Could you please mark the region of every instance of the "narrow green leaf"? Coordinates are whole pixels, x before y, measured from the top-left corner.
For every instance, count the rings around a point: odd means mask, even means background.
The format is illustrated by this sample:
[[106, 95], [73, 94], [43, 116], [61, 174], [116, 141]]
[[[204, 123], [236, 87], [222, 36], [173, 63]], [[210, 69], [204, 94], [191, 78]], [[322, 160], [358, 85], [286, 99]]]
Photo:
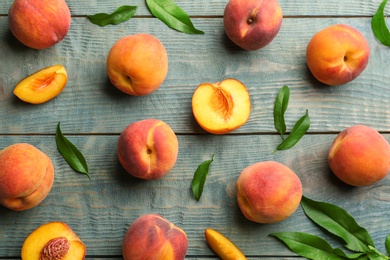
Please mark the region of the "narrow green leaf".
[[380, 252], [374, 247], [369, 245], [370, 246], [368, 246], [371, 251], [372, 252], [367, 253], [368, 258], [371, 260], [385, 260], [390, 258], [384, 255]]
[[57, 147], [62, 156], [75, 171], [86, 174], [89, 178], [91, 178], [88, 171], [88, 167], [85, 159], [81, 152], [62, 134], [60, 127], [60, 123], [59, 122], [57, 126], [56, 137], [55, 136]]
[[211, 160], [207, 160], [201, 163], [198, 167], [194, 174], [194, 176], [192, 182], [192, 191], [194, 196], [197, 201], [199, 201], [203, 191], [205, 181], [208, 174], [210, 165], [213, 162], [215, 155], [214, 153]]
[[91, 23], [104, 27], [102, 26], [110, 25], [108, 24], [116, 25], [123, 22], [128, 20], [132, 17], [133, 17], [136, 12], [137, 8], [137, 6], [126, 6], [126, 5], [120, 7], [110, 14], [104, 13], [100, 13], [93, 15], [87, 15], [87, 17]]
[[390, 234], [386, 237], [385, 242], [385, 247], [388, 254], [390, 255]]
[[383, 0], [375, 14], [372, 19], [371, 24], [372, 29], [375, 36], [383, 45], [388, 46], [390, 47], [390, 33], [388, 28], [387, 28], [385, 19], [384, 14], [384, 9], [387, 2], [387, 0]]
[[195, 28], [188, 15], [185, 11], [184, 11], [171, 0], [146, 0], [146, 3], [150, 11], [154, 16], [162, 21], [171, 28], [184, 33], [191, 34], [204, 34], [204, 32]]
[[284, 116], [285, 112], [287, 109], [289, 101], [290, 94], [290, 90], [289, 87], [285, 85], [282, 88], [279, 92], [276, 98], [274, 106], [274, 125], [275, 129], [279, 132], [283, 140], [284, 140], [284, 135], [286, 132], [286, 126]]
[[356, 254], [350, 254], [348, 255], [338, 248], [332, 248], [327, 241], [321, 238], [314, 235], [309, 234], [300, 232], [278, 232], [270, 234], [270, 235], [275, 237], [284, 242], [287, 247], [292, 251], [301, 256], [306, 258], [315, 260], [324, 259], [332, 260], [353, 259], [357, 259], [364, 255], [360, 253]]
[[310, 126], [310, 120], [308, 112], [308, 110], [306, 110], [306, 114], [299, 119], [294, 126], [291, 132], [288, 136], [277, 148], [277, 150], [284, 150], [288, 149], [292, 147], [302, 138], [309, 128]]
[[315, 201], [303, 196], [301, 201], [301, 205], [306, 215], [314, 222], [332, 234], [340, 238], [346, 242], [346, 248], [352, 251], [369, 253], [373, 251], [368, 247], [370, 246], [374, 247], [374, 243], [370, 235], [367, 230], [357, 224], [356, 220], [345, 210], [335, 205], [323, 202]]

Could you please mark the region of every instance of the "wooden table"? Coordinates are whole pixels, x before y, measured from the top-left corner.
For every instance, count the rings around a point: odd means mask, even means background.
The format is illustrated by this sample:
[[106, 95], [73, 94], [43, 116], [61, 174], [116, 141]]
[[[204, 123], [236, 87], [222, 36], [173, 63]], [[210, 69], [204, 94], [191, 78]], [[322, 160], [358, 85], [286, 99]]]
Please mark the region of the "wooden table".
[[[87, 245], [87, 259], [121, 259], [121, 244], [126, 229], [139, 216], [146, 213], [159, 213], [186, 231], [189, 241], [187, 259], [217, 259], [205, 242], [204, 229], [210, 227], [226, 235], [251, 259], [296, 259], [296, 256], [268, 233], [280, 231], [300, 231], [325, 236], [305, 216], [300, 207], [292, 217], [277, 224], [263, 225], [247, 221], [238, 208], [235, 193], [235, 182], [239, 174], [246, 166], [259, 161], [273, 160], [283, 163], [295, 171], [302, 181], [304, 195], [313, 199], [334, 203], [348, 210], [362, 226], [368, 229], [380, 251], [385, 252], [384, 241], [389, 231], [390, 177], [372, 186], [355, 188], [342, 184], [331, 172], [327, 164], [327, 152], [337, 133], [352, 125], [363, 124], [373, 127], [390, 140], [390, 49], [382, 45], [374, 38], [371, 28], [371, 18], [380, 4], [381, 0], [330, 0], [324, 1], [280, 0], [284, 18], [281, 30], [272, 43], [263, 49], [250, 52], [239, 49], [225, 37], [222, 15], [227, 0], [174, 1], [190, 15], [195, 26], [204, 31], [206, 35], [187, 35], [171, 29], [151, 15], [143, 1], [129, 1], [67, 0], [72, 14], [71, 28], [65, 39], [54, 47], [38, 51], [25, 47], [14, 38], [8, 27], [7, 14], [13, 0], [1, 0], [0, 5], [0, 148], [19, 142], [29, 142], [49, 155], [55, 166], [55, 182], [49, 196], [37, 208], [17, 213], [0, 206], [0, 259], [19, 259], [22, 242], [30, 232], [42, 224], [51, 221], [67, 222]], [[156, 92], [144, 97], [134, 97], [123, 94], [108, 82], [105, 63], [109, 49], [119, 37], [147, 31], [159, 38], [166, 47], [169, 58], [169, 70], [166, 80]], [[316, 32], [334, 23], [345, 23], [361, 31], [371, 46], [370, 61], [365, 71], [354, 82], [338, 87], [328, 87], [316, 81], [307, 68], [305, 54], [307, 43]], [[116, 151], [118, 136], [128, 124], [146, 118], [158, 118], [169, 124], [179, 138], [179, 155], [175, 167], [164, 179], [153, 181], [141, 181], [130, 177], [119, 164]], [[237, 78], [247, 86], [251, 96], [252, 109], [249, 121], [233, 133], [225, 135], [211, 135], [202, 130], [193, 118], [191, 107], [191, 97], [197, 85], [203, 82], [216, 82], [229, 77]], [[12, 92], [16, 84], [26, 76], [42, 68], [58, 63], [63, 64], [68, 71], [69, 79], [66, 89], [56, 98], [42, 105], [30, 105], [19, 100]], [[293, 149], [272, 153], [281, 140], [273, 125], [273, 105], [277, 93], [284, 84], [291, 88], [290, 104], [286, 114], [286, 128], [290, 129], [307, 108], [312, 122], [309, 131]], [[92, 176], [91, 180], [73, 171], [58, 152], [54, 136], [59, 121], [63, 132], [85, 155]], [[126, 22], [116, 26], [100, 27], [90, 23], [84, 16], [101, 12], [112, 12], [121, 5], [139, 5], [136, 16]], [[200, 202], [192, 197], [190, 186], [195, 169], [202, 162], [211, 158], [215, 152], [216, 156], [210, 170]]]

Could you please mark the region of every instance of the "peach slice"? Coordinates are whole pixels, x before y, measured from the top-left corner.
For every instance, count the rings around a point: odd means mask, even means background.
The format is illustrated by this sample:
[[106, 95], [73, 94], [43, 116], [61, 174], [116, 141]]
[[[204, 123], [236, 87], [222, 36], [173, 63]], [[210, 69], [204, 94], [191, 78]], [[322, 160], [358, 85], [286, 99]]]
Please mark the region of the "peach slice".
[[43, 69], [27, 77], [18, 83], [13, 92], [17, 97], [26, 102], [33, 104], [40, 104], [48, 101], [60, 94], [65, 87], [67, 82], [67, 73], [65, 69], [62, 65], [54, 65]]
[[192, 98], [192, 108], [195, 119], [202, 128], [207, 131], [214, 134], [224, 134], [235, 130], [247, 122], [250, 115], [251, 107], [250, 95], [245, 85], [241, 82], [233, 78], [229, 78], [217, 83], [203, 83], [198, 86], [195, 91]]
[[226, 237], [214, 229], [208, 228], [205, 231], [205, 237], [207, 242], [210, 247], [221, 259], [226, 260], [243, 260], [247, 259], [240, 249]]
[[43, 260], [49, 259], [72, 260], [81, 260], [85, 258], [86, 248], [82, 241], [66, 223], [60, 222], [50, 222], [40, 226], [36, 229], [27, 237], [22, 246], [21, 255], [22, 260], [36, 259]]

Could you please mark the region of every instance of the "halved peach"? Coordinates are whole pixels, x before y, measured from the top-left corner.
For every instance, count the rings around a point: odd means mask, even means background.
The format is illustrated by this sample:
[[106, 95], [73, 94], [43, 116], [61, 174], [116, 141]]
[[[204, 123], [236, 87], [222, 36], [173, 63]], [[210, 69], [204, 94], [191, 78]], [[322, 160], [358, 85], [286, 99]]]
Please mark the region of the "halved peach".
[[81, 260], [85, 258], [86, 248], [82, 241], [66, 223], [60, 222], [50, 222], [40, 226], [36, 229], [27, 237], [22, 246], [21, 255], [22, 260], [35, 260], [50, 259], [73, 260]]
[[247, 122], [250, 115], [251, 107], [250, 95], [245, 85], [236, 79], [229, 78], [217, 83], [203, 83], [198, 86], [195, 91], [192, 98], [192, 108], [195, 119], [202, 128], [207, 131], [214, 134], [224, 134], [235, 130]]
[[65, 87], [67, 82], [67, 73], [65, 69], [62, 65], [54, 65], [43, 69], [27, 77], [18, 83], [14, 90], [14, 94], [22, 100], [29, 103], [34, 104], [40, 104], [48, 101], [60, 94]]
[[207, 242], [209, 246], [221, 259], [226, 260], [245, 260], [246, 258], [245, 256], [239, 248], [231, 241], [226, 237], [214, 229], [208, 228], [205, 231], [205, 237]]

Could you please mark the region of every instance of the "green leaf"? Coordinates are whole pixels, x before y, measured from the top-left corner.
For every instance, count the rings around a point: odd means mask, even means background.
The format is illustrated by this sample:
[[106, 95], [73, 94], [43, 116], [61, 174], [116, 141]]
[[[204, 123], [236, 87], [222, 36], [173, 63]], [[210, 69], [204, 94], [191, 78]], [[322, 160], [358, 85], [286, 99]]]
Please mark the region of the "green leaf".
[[386, 256], [381, 253], [374, 247], [369, 245], [370, 246], [368, 246], [371, 251], [372, 252], [367, 253], [368, 258], [371, 260], [385, 260], [390, 258]]
[[385, 19], [384, 14], [384, 9], [387, 2], [387, 0], [383, 0], [375, 14], [372, 19], [371, 24], [372, 29], [375, 36], [383, 45], [388, 46], [390, 47], [390, 33], [388, 28], [387, 28]]
[[388, 254], [390, 254], [390, 234], [386, 237], [385, 242], [385, 247]]
[[88, 171], [88, 167], [85, 159], [81, 152], [62, 134], [60, 127], [60, 123], [58, 123], [57, 127], [56, 136], [55, 136], [57, 147], [62, 156], [75, 171], [86, 174], [89, 178], [91, 178]]
[[277, 150], [284, 150], [288, 149], [292, 147], [302, 138], [309, 128], [310, 126], [310, 120], [308, 112], [308, 110], [306, 110], [306, 114], [299, 119], [294, 126], [291, 132], [288, 136], [277, 148]]
[[93, 15], [87, 15], [87, 17], [91, 23], [98, 25], [104, 27], [102, 26], [110, 25], [108, 24], [116, 25], [125, 21], [129, 20], [135, 13], [137, 9], [137, 6], [126, 6], [126, 5], [120, 7], [110, 14], [104, 13], [100, 13]]
[[274, 125], [275, 129], [279, 132], [283, 140], [284, 140], [284, 135], [286, 131], [286, 126], [284, 116], [285, 112], [287, 109], [289, 101], [290, 94], [290, 90], [288, 86], [284, 85], [282, 88], [279, 92], [276, 98], [274, 106]]
[[345, 210], [335, 205], [323, 202], [320, 202], [312, 200], [303, 196], [301, 201], [301, 205], [306, 215], [314, 222], [332, 234], [340, 238], [346, 242], [346, 248], [352, 251], [369, 253], [373, 251], [368, 247], [370, 246], [374, 247], [374, 243], [370, 235], [367, 230], [357, 224], [356, 220]]
[[189, 17], [187, 13], [185, 12], [171, 0], [146, 0], [146, 3], [151, 13], [156, 17], [162, 21], [171, 28], [184, 33], [191, 34], [204, 34], [204, 32], [195, 28]]
[[347, 255], [341, 249], [337, 248], [332, 248], [327, 241], [321, 238], [314, 235], [309, 234], [300, 232], [278, 232], [270, 234], [270, 235], [275, 237], [284, 242], [287, 247], [292, 251], [301, 256], [306, 258], [315, 260], [322, 259], [336, 260], [349, 259], [357, 259], [364, 255], [360, 253]]
[[194, 174], [194, 176], [192, 182], [192, 190], [194, 197], [198, 202], [202, 194], [207, 175], [209, 171], [210, 164], [213, 162], [215, 155], [214, 153], [211, 160], [207, 160], [201, 163], [198, 167]]

